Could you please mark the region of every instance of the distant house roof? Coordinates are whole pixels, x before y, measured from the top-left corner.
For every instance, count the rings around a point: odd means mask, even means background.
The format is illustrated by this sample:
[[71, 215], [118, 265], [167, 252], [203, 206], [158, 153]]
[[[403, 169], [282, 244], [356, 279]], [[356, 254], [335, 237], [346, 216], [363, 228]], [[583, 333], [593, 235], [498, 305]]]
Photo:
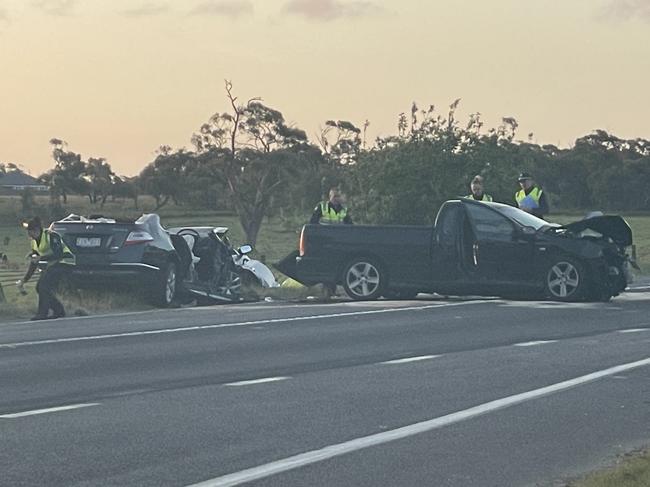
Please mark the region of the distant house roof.
[[4, 174], [4, 175], [0, 173], [0, 186], [8, 186], [12, 187], [21, 186], [37, 186], [41, 187], [45, 185], [40, 182], [35, 178], [19, 170], [12, 170]]

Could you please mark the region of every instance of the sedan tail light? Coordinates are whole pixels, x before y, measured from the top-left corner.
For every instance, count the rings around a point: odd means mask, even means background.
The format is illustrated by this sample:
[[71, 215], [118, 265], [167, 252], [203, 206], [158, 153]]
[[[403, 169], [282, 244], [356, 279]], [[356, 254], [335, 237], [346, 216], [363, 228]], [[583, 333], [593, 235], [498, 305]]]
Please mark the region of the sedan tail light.
[[139, 244], [149, 242], [154, 240], [152, 236], [148, 232], [142, 231], [132, 231], [128, 236], [124, 242], [124, 246]]

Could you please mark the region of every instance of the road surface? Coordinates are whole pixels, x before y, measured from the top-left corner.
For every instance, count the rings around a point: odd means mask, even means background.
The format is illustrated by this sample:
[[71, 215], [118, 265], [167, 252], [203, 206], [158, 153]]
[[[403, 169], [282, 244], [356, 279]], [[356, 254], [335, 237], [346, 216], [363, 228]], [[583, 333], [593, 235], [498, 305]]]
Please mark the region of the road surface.
[[643, 288], [607, 303], [570, 304], [479, 299], [459, 300], [422, 296], [414, 301], [342, 302], [323, 304], [262, 303], [146, 312], [0, 325], [0, 486], [87, 486], [94, 485], [145, 486], [232, 485], [279, 486], [549, 486], [612, 461], [616, 455], [650, 443], [650, 293]]

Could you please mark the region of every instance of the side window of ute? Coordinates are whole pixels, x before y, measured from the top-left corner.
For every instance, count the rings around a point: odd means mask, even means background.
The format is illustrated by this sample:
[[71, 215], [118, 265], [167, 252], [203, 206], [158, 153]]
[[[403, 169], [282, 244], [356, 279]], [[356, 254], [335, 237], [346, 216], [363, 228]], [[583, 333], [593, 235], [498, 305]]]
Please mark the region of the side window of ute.
[[437, 242], [442, 245], [453, 245], [456, 241], [458, 232], [460, 208], [459, 206], [446, 206], [441, 211], [436, 222], [436, 234]]
[[511, 221], [498, 213], [480, 205], [472, 205], [468, 204], [466, 207], [475, 232], [477, 240], [504, 241], [508, 242], [512, 241], [514, 234], [514, 227]]

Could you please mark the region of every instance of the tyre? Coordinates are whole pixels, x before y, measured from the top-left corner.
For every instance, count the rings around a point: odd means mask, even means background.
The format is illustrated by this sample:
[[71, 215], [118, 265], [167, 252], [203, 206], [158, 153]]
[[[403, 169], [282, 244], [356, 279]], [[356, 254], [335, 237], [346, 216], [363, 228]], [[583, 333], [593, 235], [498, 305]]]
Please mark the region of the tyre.
[[153, 291], [153, 299], [155, 304], [162, 307], [168, 307], [172, 305], [176, 296], [177, 290], [177, 268], [175, 263], [171, 262], [161, 272], [156, 287]]
[[584, 299], [586, 290], [588, 285], [586, 272], [584, 266], [579, 262], [570, 258], [559, 258], [548, 266], [543, 277], [546, 297], [559, 301], [575, 301]]
[[382, 268], [374, 259], [360, 257], [351, 261], [345, 267], [343, 274], [343, 286], [346, 293], [352, 300], [375, 300], [381, 296], [387, 280]]
[[227, 276], [225, 284], [223, 290], [223, 295], [231, 301], [233, 302], [237, 302], [241, 301], [241, 279], [239, 274], [234, 268], [230, 268], [225, 272], [227, 272]]

